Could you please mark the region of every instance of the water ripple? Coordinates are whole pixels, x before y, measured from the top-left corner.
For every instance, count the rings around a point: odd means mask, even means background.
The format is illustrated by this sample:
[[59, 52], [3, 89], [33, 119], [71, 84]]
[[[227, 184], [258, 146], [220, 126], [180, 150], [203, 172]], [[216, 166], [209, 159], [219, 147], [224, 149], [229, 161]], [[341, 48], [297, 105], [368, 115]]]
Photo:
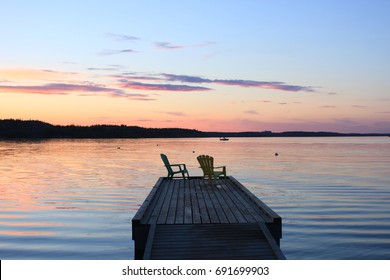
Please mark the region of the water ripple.
[[[388, 139], [375, 137], [357, 138], [240, 138], [222, 143], [215, 139], [143, 139], [16, 141], [0, 141], [0, 259], [133, 259], [133, 242], [131, 238], [131, 220], [158, 178], [167, 174], [159, 157], [159, 153], [166, 153], [173, 162], [186, 162], [191, 175], [202, 175], [195, 157], [199, 154], [210, 154], [214, 156], [218, 165], [227, 165], [228, 174], [234, 176], [279, 214], [283, 217], [283, 237], [280, 245], [288, 259], [390, 259], [390, 144]], [[277, 150], [279, 157], [273, 155]]]

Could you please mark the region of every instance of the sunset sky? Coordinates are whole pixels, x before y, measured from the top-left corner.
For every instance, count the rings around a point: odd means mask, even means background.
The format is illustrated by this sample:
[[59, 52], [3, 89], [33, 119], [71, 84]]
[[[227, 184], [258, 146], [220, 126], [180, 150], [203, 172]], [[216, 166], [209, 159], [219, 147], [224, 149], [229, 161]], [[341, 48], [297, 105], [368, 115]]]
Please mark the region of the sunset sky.
[[0, 2], [0, 119], [30, 119], [65, 125], [121, 124], [148, 127], [176, 127], [196, 129], [204, 131], [293, 131], [377, 132], [390, 133], [390, 0], [308, 1], [301, 0], [183, 1], [83, 1], [31, 1], [13, 0]]

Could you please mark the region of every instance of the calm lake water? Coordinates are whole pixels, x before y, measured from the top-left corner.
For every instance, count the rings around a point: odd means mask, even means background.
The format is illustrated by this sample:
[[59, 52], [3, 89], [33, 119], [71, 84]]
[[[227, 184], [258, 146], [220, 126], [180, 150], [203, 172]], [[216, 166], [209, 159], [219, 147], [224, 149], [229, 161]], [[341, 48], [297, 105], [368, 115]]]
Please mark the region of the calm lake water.
[[390, 259], [390, 137], [343, 137], [339, 138], [234, 138], [223, 142], [216, 139], [129, 139], [21, 141], [0, 141], [0, 259], [133, 259], [133, 242], [131, 238], [131, 220], [158, 178], [166, 175], [159, 153], [167, 154], [172, 163], [186, 163], [191, 175], [202, 175], [195, 157], [200, 154], [209, 154], [214, 156], [217, 165], [226, 165], [228, 174], [236, 178], [280, 215], [283, 220], [283, 236], [280, 247], [288, 259]]

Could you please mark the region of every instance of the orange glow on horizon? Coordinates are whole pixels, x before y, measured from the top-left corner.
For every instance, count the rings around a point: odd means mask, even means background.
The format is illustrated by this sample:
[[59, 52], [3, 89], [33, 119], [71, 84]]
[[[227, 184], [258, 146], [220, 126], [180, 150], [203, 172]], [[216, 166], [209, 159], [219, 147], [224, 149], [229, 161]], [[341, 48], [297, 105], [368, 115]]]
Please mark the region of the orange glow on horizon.
[[[384, 102], [361, 103], [355, 102], [351, 105], [350, 100], [336, 94], [324, 94], [303, 88], [303, 93], [293, 92], [297, 87], [275, 82], [259, 82], [247, 80], [220, 80], [180, 75], [132, 75], [128, 77], [124, 75], [90, 75], [86, 73], [20, 68], [0, 70], [0, 119], [14, 118], [39, 120], [56, 125], [86, 125], [107, 124], [137, 126], [155, 128], [183, 128], [204, 131], [229, 132], [258, 131], [270, 130], [275, 132], [297, 130], [306, 131], [365, 132], [377, 132], [386, 133], [386, 121], [378, 122], [379, 117], [385, 118], [389, 113]], [[209, 81], [220, 85], [211, 88], [202, 86]], [[147, 81], [145, 84], [132, 81], [137, 79]], [[271, 90], [279, 87], [283, 90], [276, 93]], [[241, 94], [237, 93], [237, 86], [245, 89], [240, 89]], [[169, 79], [177, 79], [170, 83]]]

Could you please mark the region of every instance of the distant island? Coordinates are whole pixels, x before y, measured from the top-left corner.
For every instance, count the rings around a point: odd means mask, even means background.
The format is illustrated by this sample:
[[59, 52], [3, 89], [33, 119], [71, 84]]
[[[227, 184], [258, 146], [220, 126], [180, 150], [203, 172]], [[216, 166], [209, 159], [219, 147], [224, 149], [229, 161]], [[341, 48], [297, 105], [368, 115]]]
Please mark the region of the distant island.
[[146, 128], [137, 126], [115, 125], [97, 125], [87, 126], [69, 125], [63, 126], [50, 124], [45, 122], [34, 120], [5, 119], [0, 121], [0, 139], [38, 139], [61, 138], [184, 138], [221, 137], [326, 137], [349, 136], [387, 136], [390, 134], [372, 133], [364, 134], [354, 133], [318, 132], [292, 131], [282, 132], [260, 131], [262, 132], [204, 132], [192, 129], [174, 128]]

